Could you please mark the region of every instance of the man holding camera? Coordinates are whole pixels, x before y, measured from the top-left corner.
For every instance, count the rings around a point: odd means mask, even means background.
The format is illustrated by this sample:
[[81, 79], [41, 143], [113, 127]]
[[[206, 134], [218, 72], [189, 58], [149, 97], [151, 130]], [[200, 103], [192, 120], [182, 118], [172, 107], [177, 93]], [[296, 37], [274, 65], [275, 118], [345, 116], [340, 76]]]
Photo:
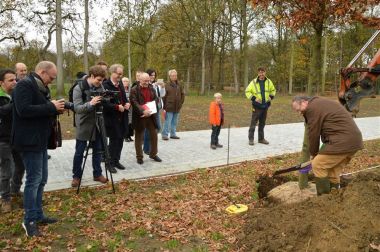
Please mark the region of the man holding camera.
[[111, 74], [109, 79], [105, 80], [103, 84], [105, 89], [114, 93], [112, 97], [104, 103], [104, 118], [107, 134], [109, 138], [109, 148], [112, 166], [118, 169], [123, 170], [127, 169], [120, 163], [120, 158], [124, 140], [124, 134], [127, 129], [128, 125], [128, 111], [130, 104], [126, 96], [125, 90], [123, 85], [121, 81], [123, 74], [123, 66], [120, 64], [112, 64], [109, 69]]
[[100, 66], [94, 66], [89, 69], [89, 75], [83, 79], [84, 80], [75, 87], [73, 91], [73, 98], [75, 114], [76, 130], [76, 144], [73, 162], [73, 174], [72, 187], [77, 187], [82, 176], [81, 171], [83, 160], [83, 155], [87, 145], [87, 141], [91, 141], [91, 145], [93, 150], [92, 156], [93, 176], [94, 181], [97, 181], [103, 183], [107, 183], [108, 180], [102, 175], [101, 162], [101, 152], [103, 148], [100, 133], [96, 127], [96, 107], [101, 102], [102, 96], [91, 96], [91, 92], [103, 92], [104, 90], [102, 83], [106, 75], [106, 71]]
[[64, 111], [64, 100], [50, 100], [41, 92], [40, 85], [48, 90], [48, 84], [52, 83], [57, 75], [57, 70], [55, 64], [49, 61], [42, 61], [36, 65], [35, 72], [18, 82], [12, 94], [13, 105], [14, 104], [12, 113], [13, 119], [11, 136], [13, 148], [21, 153], [26, 172], [26, 179], [24, 191], [24, 205], [25, 213], [22, 225], [26, 232], [27, 236], [40, 236], [41, 234], [38, 229], [37, 223], [42, 224], [46, 224], [55, 223], [57, 220], [44, 215], [42, 207], [42, 200], [44, 188], [48, 177], [47, 147], [52, 123], [51, 118]]

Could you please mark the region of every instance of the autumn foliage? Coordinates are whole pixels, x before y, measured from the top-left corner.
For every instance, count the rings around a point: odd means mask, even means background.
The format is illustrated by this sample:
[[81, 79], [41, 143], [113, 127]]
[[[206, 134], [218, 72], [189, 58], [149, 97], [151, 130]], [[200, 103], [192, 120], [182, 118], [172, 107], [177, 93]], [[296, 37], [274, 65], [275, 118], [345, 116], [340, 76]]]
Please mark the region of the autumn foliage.
[[343, 24], [347, 22], [357, 21], [370, 26], [379, 27], [380, 29], [380, 18], [369, 16], [369, 11], [379, 4], [379, 0], [340, 0], [336, 1], [318, 0], [314, 1], [302, 0], [272, 0], [274, 1], [266, 0], [254, 0], [250, 1], [253, 8], [267, 8], [270, 6], [281, 9], [282, 19], [292, 28], [297, 29], [307, 24], [330, 23], [339, 23]]

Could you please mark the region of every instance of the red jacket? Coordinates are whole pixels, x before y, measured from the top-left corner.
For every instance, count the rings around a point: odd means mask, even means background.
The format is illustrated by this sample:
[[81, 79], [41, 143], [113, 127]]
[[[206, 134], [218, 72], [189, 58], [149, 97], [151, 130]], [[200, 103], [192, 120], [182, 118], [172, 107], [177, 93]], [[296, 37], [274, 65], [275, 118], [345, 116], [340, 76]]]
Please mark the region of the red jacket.
[[[222, 117], [220, 108], [218, 104], [214, 101], [210, 103], [209, 116], [209, 121], [211, 125], [216, 125], [218, 126], [223, 125], [223, 121], [225, 120], [221, 120]], [[222, 110], [223, 108], [223, 103], [222, 105]]]

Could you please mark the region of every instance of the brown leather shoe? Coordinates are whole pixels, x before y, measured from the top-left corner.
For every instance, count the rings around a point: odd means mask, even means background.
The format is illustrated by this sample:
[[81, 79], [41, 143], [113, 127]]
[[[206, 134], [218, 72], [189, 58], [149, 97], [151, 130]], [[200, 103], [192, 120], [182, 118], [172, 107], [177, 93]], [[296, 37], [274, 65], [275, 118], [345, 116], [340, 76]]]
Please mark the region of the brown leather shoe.
[[257, 141], [262, 144], [266, 144], [266, 145], [270, 143], [266, 140], [264, 139]]
[[72, 183], [71, 181], [71, 186], [75, 188], [76, 186], [77, 188], [80, 182], [80, 179], [78, 178], [73, 178]]
[[108, 179], [106, 178], [102, 175], [98, 177], [94, 177], [94, 181], [97, 181], [103, 183], [103, 184], [108, 182]]

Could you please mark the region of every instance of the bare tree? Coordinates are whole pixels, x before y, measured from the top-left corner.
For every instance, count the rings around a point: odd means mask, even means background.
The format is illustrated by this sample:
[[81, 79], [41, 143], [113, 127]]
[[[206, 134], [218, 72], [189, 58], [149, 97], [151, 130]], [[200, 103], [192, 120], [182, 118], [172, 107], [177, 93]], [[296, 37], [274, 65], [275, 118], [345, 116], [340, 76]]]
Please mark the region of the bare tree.
[[88, 72], [89, 67], [88, 58], [88, 46], [89, 28], [89, 0], [84, 0], [85, 19], [85, 29], [83, 41], [83, 57], [84, 69], [87, 74]]
[[57, 57], [57, 71], [58, 69], [57, 78], [57, 97], [59, 97], [63, 96], [65, 91], [64, 92], [63, 69], [63, 56], [62, 35], [62, 0], [56, 0], [56, 37]]

